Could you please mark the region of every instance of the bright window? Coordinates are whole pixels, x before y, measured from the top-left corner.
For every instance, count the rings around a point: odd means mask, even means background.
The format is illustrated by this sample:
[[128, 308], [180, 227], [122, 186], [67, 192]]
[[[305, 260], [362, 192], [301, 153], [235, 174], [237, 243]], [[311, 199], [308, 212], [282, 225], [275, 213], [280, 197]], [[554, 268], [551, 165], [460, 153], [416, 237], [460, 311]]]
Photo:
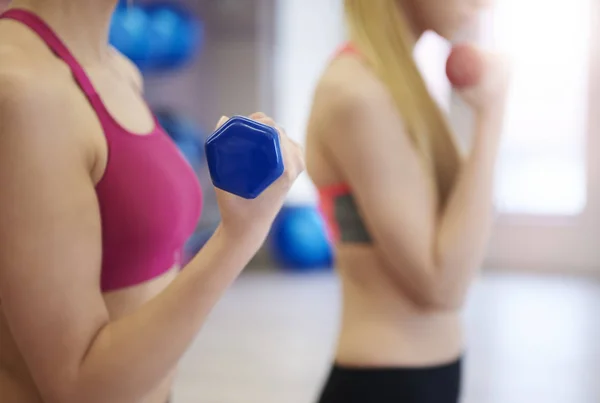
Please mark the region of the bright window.
[[496, 202], [501, 212], [534, 215], [577, 215], [586, 205], [586, 155], [588, 88], [590, 57], [590, 26], [591, 0], [501, 0], [484, 27], [484, 35], [510, 57], [512, 65], [512, 85], [508, 103], [502, 150], [500, 157], [496, 190]]

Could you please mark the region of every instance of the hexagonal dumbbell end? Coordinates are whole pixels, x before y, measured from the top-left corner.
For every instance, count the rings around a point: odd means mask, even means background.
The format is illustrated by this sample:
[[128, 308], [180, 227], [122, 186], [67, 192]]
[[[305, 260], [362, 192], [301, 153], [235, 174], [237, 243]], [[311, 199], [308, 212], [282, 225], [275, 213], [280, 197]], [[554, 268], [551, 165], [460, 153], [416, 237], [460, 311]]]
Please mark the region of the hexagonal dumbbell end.
[[220, 189], [247, 199], [254, 199], [281, 176], [284, 170], [283, 158], [281, 152], [278, 131], [272, 127], [241, 116], [234, 116], [207, 138], [205, 146], [207, 164], [214, 186]]

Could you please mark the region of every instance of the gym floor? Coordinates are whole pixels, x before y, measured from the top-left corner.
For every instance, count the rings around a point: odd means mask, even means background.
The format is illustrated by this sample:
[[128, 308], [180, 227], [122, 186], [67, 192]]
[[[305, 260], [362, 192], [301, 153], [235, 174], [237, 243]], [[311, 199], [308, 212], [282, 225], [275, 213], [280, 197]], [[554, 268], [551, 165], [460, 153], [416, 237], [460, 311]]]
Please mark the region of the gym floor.
[[[240, 278], [215, 309], [208, 323], [182, 362], [175, 392], [175, 403], [313, 403], [328, 369], [337, 327], [338, 286], [335, 276], [329, 273], [300, 276], [264, 271], [249, 271]], [[600, 403], [600, 282], [566, 277], [538, 277], [527, 275], [488, 273], [479, 280], [473, 289], [465, 314], [469, 344], [463, 403]]]

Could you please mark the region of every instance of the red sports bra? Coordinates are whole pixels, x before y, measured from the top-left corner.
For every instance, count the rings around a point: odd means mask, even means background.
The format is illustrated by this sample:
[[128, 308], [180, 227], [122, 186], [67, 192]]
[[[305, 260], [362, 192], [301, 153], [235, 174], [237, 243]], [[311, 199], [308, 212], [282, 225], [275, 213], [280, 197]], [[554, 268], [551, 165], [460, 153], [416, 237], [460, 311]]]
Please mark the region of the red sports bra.
[[150, 133], [143, 135], [132, 133], [120, 125], [108, 111], [84, 70], [66, 46], [45, 22], [30, 12], [12, 8], [0, 17], [21, 22], [37, 33], [53, 52], [69, 66], [76, 81], [99, 118], [108, 146], [108, 163], [103, 177], [96, 188], [100, 211], [102, 228], [101, 290], [106, 292], [139, 284], [163, 274], [171, 268], [182, 263], [182, 249], [195, 228], [201, 213], [202, 195], [197, 177], [176, 146], [155, 119], [155, 127]]

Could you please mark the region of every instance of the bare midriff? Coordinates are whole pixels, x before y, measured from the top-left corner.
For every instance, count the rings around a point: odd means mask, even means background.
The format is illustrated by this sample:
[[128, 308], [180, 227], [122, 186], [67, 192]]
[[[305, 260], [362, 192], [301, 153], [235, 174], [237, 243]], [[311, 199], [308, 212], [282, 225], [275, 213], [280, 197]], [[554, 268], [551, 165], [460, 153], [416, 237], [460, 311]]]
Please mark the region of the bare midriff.
[[463, 344], [460, 312], [420, 307], [413, 303], [393, 280], [390, 268], [386, 266], [371, 244], [342, 244], [337, 246], [336, 263], [342, 285], [343, 301], [340, 328], [335, 359], [341, 365], [368, 367], [402, 367], [407, 366], [414, 367], [438, 365], [453, 361], [461, 356]]

